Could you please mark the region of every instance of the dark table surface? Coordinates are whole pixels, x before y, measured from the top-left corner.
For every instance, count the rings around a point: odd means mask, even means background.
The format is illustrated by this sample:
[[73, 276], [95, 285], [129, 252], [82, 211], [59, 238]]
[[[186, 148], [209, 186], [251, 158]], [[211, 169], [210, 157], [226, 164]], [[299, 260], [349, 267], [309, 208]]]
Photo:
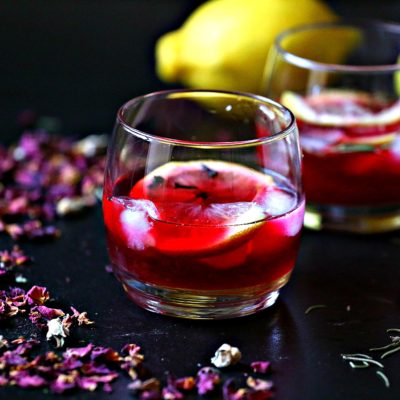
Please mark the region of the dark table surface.
[[[216, 348], [224, 342], [238, 346], [243, 354], [243, 362], [248, 363], [255, 359], [269, 359], [274, 367], [271, 377], [276, 386], [276, 400], [339, 400], [400, 399], [400, 355], [389, 357], [385, 363], [385, 372], [392, 382], [388, 390], [372, 368], [367, 370], [352, 370], [340, 357], [341, 353], [362, 352], [388, 342], [387, 328], [400, 328], [400, 232], [377, 236], [359, 236], [305, 231], [297, 264], [292, 278], [273, 307], [256, 315], [234, 320], [207, 322], [179, 320], [156, 315], [140, 309], [126, 299], [120, 284], [103, 269], [108, 262], [100, 204], [80, 218], [62, 220], [58, 224], [63, 233], [60, 239], [45, 243], [24, 243], [23, 248], [36, 259], [25, 275], [31, 283], [47, 286], [60, 302], [87, 311], [96, 322], [95, 326], [78, 332], [79, 339], [120, 349], [124, 343], [135, 342], [142, 346], [148, 368], [161, 379], [167, 370], [177, 375], [188, 375], [198, 370], [198, 364], [206, 365]], [[39, 1], [3, 1], [0, 17], [0, 39], [2, 62], [0, 66], [0, 97], [1, 137], [6, 143], [16, 138], [15, 119], [18, 111], [31, 106], [43, 114], [59, 117], [63, 122], [63, 133], [111, 131], [116, 108], [129, 97], [165, 87], [156, 78], [153, 71], [152, 46], [160, 33], [176, 27], [200, 1], [157, 1], [143, 0], [121, 1]], [[397, 2], [383, 2], [374, 8], [375, 2], [354, 2], [350, 5], [342, 2], [331, 2], [342, 15], [372, 15], [400, 21], [400, 9]], [[111, 395], [101, 392], [72, 394], [73, 399], [128, 399], [127, 378], [121, 377], [114, 385], [114, 391]], [[0, 399], [52, 399], [52, 395], [12, 388], [0, 388]], [[30, 325], [5, 327], [1, 333], [8, 337], [35, 334]], [[314, 304], [325, 304], [326, 308], [317, 309], [307, 314], [305, 310]], [[0, 236], [0, 249], [9, 247], [12, 241]]]

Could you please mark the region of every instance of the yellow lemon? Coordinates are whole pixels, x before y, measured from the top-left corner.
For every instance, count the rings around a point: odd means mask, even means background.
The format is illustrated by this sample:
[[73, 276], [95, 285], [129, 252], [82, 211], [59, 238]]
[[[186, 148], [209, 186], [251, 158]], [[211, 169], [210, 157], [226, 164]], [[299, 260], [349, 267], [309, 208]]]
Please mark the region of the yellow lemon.
[[156, 46], [157, 71], [160, 78], [167, 82], [178, 82], [193, 88], [200, 88], [260, 92], [264, 68], [269, 49], [277, 34], [288, 28], [307, 23], [335, 21], [336, 17], [328, 7], [318, 0], [211, 0], [198, 7], [179, 30], [168, 33], [159, 39]]

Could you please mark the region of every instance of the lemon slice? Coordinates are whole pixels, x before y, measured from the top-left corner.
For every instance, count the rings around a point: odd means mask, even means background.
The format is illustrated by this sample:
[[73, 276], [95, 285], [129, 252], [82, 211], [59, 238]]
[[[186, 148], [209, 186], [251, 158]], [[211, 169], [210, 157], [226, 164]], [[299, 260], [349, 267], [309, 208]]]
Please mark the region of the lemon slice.
[[400, 123], [400, 100], [396, 101], [390, 106], [379, 112], [365, 112], [358, 115], [344, 114], [345, 110], [338, 108], [337, 112], [327, 112], [317, 108], [318, 103], [323, 104], [329, 102], [336, 101], [337, 103], [344, 102], [356, 104], [359, 101], [362, 105], [371, 100], [371, 96], [361, 93], [346, 91], [332, 90], [307, 98], [307, 99], [296, 93], [289, 91], [284, 92], [281, 98], [281, 103], [291, 110], [297, 118], [307, 123], [323, 126], [336, 126], [341, 127], [362, 126], [389, 125], [395, 123]]
[[154, 170], [133, 186], [129, 196], [133, 199], [140, 199], [153, 202], [157, 210], [157, 218], [153, 220], [152, 234], [155, 250], [170, 255], [192, 256], [197, 255], [205, 257], [242, 243], [250, 238], [253, 233], [262, 226], [267, 216], [263, 207], [264, 200], [273, 190], [277, 190], [275, 182], [271, 176], [238, 164], [212, 160], [199, 160], [184, 162], [170, 162]]

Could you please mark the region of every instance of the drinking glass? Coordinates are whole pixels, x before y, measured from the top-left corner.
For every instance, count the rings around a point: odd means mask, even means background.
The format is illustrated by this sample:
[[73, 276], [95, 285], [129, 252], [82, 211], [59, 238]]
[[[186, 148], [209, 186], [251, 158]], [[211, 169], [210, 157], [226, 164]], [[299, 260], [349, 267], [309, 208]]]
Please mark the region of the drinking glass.
[[320, 24], [299, 27], [285, 32], [278, 36], [268, 58], [265, 75], [265, 94], [279, 101], [293, 112], [298, 122], [302, 150], [304, 154], [303, 167], [303, 180], [307, 201], [305, 226], [315, 229], [324, 228], [361, 233], [383, 232], [398, 229], [400, 225], [400, 65], [398, 64], [400, 52], [400, 25], [368, 21], [360, 23], [343, 23]]
[[115, 273], [130, 298], [145, 309], [158, 313], [194, 319], [214, 319], [241, 316], [266, 308], [275, 302], [279, 290], [288, 280], [295, 263], [304, 213], [304, 201], [301, 182], [301, 162], [297, 128], [292, 113], [277, 103], [259, 96], [230, 92], [177, 90], [154, 93], [130, 100], [119, 110], [112, 140], [109, 147], [103, 198], [103, 208], [109, 255]]

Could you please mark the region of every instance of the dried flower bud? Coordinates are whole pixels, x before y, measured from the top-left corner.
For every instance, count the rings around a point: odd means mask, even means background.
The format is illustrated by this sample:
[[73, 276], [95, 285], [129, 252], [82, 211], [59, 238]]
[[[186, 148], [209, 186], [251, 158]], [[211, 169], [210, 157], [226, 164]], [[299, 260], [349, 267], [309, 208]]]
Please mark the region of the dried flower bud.
[[47, 323], [48, 330], [46, 335], [46, 339], [50, 341], [53, 337], [54, 338], [56, 342], [56, 348], [61, 347], [64, 345], [65, 339], [69, 334], [69, 328], [63, 323], [66, 318], [66, 317], [62, 318], [58, 317], [50, 320]]
[[74, 144], [73, 151], [77, 154], [81, 154], [87, 157], [92, 157], [100, 153], [104, 152], [107, 147], [108, 137], [105, 133], [104, 135], [90, 135]]
[[92, 206], [96, 203], [96, 198], [93, 196], [84, 196], [82, 197], [64, 197], [59, 200], [56, 205], [56, 210], [58, 215], [63, 216], [80, 212], [86, 208]]
[[241, 358], [241, 353], [239, 349], [235, 347], [233, 347], [228, 344], [224, 344], [219, 347], [215, 353], [214, 357], [211, 358], [211, 363], [218, 368], [222, 368], [230, 366], [238, 363]]

